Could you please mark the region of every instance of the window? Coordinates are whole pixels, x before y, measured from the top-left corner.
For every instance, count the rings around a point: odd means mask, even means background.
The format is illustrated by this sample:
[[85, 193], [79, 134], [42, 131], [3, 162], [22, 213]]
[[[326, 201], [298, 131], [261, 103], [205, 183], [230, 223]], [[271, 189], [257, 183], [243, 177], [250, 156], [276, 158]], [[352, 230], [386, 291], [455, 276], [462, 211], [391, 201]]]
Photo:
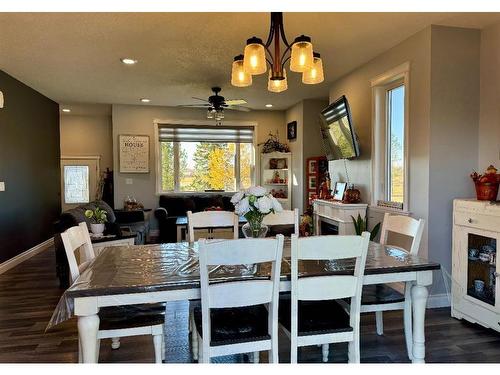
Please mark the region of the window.
[[383, 206], [408, 211], [408, 157], [408, 134], [407, 130], [408, 108], [407, 88], [409, 83], [409, 63], [405, 63], [377, 77], [372, 80], [373, 98], [373, 137], [372, 160], [372, 205]]
[[216, 190], [231, 191], [231, 192], [250, 187], [253, 181], [254, 162], [253, 127], [207, 126], [196, 126], [161, 124], [158, 127], [159, 153], [159, 178], [159, 192], [192, 192]]
[[89, 203], [89, 166], [67, 165], [64, 168], [64, 199], [66, 204], [70, 204]]

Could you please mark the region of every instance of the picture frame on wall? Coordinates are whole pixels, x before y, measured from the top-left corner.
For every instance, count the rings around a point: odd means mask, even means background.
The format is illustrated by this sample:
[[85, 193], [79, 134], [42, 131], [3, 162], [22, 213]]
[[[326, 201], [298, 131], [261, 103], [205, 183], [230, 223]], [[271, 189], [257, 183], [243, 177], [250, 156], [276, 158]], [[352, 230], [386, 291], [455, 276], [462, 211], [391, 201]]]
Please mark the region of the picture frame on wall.
[[315, 160], [310, 160], [309, 163], [309, 173], [314, 174], [312, 173], [316, 173], [317, 169], [317, 161]]
[[317, 185], [316, 176], [309, 176], [309, 180], [308, 187], [310, 189], [316, 189]]
[[297, 136], [297, 122], [295, 121], [293, 121], [287, 124], [287, 139], [290, 140], [295, 140]]
[[149, 166], [149, 136], [147, 135], [119, 134], [119, 173], [150, 173]]

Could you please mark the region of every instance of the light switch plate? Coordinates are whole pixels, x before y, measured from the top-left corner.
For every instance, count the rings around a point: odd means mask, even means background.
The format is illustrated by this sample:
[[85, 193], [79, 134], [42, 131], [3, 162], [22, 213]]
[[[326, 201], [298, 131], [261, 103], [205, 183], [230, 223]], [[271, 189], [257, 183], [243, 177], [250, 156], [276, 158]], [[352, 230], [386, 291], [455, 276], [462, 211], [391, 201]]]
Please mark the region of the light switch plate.
[[126, 178], [125, 180], [125, 184], [128, 185], [132, 185], [133, 183], [133, 179], [131, 178]]
[[0, 182], [0, 192], [6, 191], [5, 190], [5, 182]]

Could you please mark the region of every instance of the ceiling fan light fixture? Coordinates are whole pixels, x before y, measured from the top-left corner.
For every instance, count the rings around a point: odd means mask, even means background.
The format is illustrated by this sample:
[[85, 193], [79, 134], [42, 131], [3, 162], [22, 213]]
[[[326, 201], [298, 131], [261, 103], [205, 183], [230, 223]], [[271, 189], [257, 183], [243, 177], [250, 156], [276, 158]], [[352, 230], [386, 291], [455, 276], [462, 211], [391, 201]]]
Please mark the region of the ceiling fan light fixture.
[[272, 69], [270, 69], [269, 72], [268, 87], [268, 91], [274, 92], [277, 93], [285, 91], [288, 87], [287, 82], [287, 78], [286, 71], [287, 70], [283, 69], [283, 76], [279, 77], [275, 76], [273, 76]]
[[207, 111], [207, 119], [213, 119], [214, 117], [214, 112], [215, 112], [213, 108], [211, 107], [209, 107]]
[[232, 67], [231, 82], [232, 85], [238, 87], [246, 87], [252, 85], [252, 75], [245, 72], [244, 67], [244, 55], [237, 55], [234, 59]]
[[323, 66], [321, 57], [319, 53], [313, 52], [314, 59], [313, 66], [311, 69], [305, 71], [302, 75], [302, 82], [305, 84], [316, 84], [320, 83], [324, 81], [324, 77]]
[[295, 39], [291, 49], [290, 70], [296, 72], [303, 72], [312, 68], [314, 59], [313, 54], [313, 46], [311, 42], [311, 38], [305, 35], [301, 35]]
[[257, 75], [265, 73], [267, 69], [266, 63], [265, 48], [262, 40], [256, 37], [253, 37], [247, 40], [247, 44], [244, 50], [244, 58], [243, 67], [245, 73], [253, 75]]

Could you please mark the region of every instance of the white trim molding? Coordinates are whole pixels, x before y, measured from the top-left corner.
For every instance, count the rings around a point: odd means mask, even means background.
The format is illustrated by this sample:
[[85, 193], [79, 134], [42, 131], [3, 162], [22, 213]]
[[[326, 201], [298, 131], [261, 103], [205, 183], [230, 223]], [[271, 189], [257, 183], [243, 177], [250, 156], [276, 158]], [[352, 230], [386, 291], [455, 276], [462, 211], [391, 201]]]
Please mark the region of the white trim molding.
[[386, 100], [387, 90], [396, 87], [396, 85], [401, 84], [405, 86], [404, 104], [404, 189], [403, 211], [410, 211], [409, 203], [410, 201], [409, 197], [410, 193], [409, 188], [409, 136], [410, 86], [410, 62], [405, 62], [371, 79], [370, 82], [372, 89], [372, 133], [371, 178], [372, 182], [371, 197], [371, 205], [376, 206], [378, 200], [386, 200], [385, 194], [386, 188], [386, 150], [385, 145], [387, 141], [386, 138]]
[[427, 307], [428, 308], [436, 308], [447, 307], [451, 306], [451, 303], [450, 296], [445, 293], [441, 293], [443, 294], [433, 294], [428, 296]]
[[20, 264], [21, 263], [51, 247], [54, 243], [53, 237], [27, 250], [4, 262], [0, 264], [0, 275]]

